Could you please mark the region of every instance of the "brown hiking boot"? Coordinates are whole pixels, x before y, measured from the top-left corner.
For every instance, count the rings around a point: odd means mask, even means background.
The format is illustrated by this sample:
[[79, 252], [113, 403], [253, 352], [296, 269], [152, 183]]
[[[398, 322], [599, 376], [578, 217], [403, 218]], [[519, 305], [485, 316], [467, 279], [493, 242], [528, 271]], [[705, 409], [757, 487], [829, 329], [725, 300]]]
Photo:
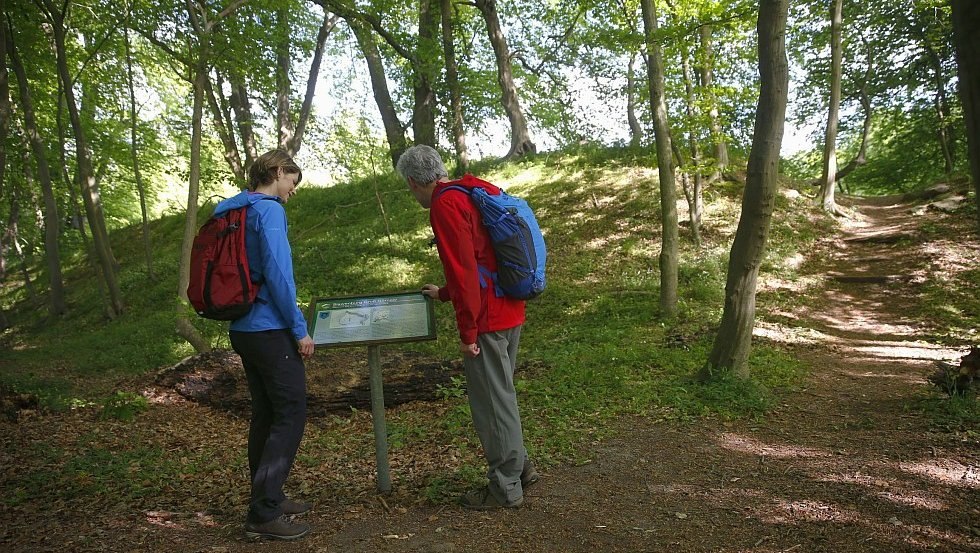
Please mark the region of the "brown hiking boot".
[[517, 508], [524, 504], [524, 498], [522, 497], [510, 503], [500, 503], [493, 495], [490, 491], [489, 486], [486, 487], [469, 492], [461, 496], [458, 501], [461, 506], [467, 509], [476, 510], [490, 510], [502, 508]]
[[297, 515], [306, 513], [313, 509], [312, 503], [290, 499], [286, 499], [280, 503], [280, 505], [284, 515]]
[[307, 534], [310, 530], [310, 525], [305, 523], [293, 523], [288, 521], [285, 516], [281, 516], [265, 523], [255, 523], [247, 522], [245, 525], [245, 534], [248, 539], [257, 539], [262, 538], [284, 540], [292, 540], [301, 538]]
[[522, 488], [525, 489], [531, 486], [539, 481], [540, 477], [533, 464], [530, 460], [526, 460], [520, 477]]

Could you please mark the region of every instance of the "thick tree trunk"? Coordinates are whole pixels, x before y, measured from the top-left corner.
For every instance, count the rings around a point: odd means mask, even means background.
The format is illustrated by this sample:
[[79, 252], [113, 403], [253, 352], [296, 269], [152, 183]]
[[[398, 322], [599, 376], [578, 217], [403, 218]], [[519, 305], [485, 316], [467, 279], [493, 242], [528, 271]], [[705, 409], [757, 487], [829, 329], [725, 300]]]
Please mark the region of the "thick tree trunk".
[[842, 17], [842, 0], [833, 0], [831, 6], [830, 20], [831, 36], [831, 66], [829, 107], [826, 128], [821, 181], [821, 188], [818, 201], [823, 210], [828, 213], [834, 214], [838, 212], [835, 201], [835, 185], [837, 178], [836, 144], [838, 129], [841, 92], [842, 68], [842, 48], [841, 39]]
[[73, 80], [68, 70], [65, 46], [65, 30], [62, 10], [50, 0], [42, 0], [48, 12], [55, 41], [55, 49], [57, 65], [71, 124], [74, 132], [76, 156], [83, 199], [99, 263], [108, 294], [107, 314], [111, 319], [119, 316], [124, 310], [122, 295], [115, 269], [115, 262], [109, 241], [99, 190], [94, 178], [91, 158], [73, 89]]
[[[60, 218], [55, 200], [46, 147], [38, 132], [32, 98], [28, 85], [27, 77], [8, 28], [5, 38], [5, 48], [17, 79], [22, 112], [24, 117], [24, 129], [36, 162], [39, 182], [42, 190], [44, 207], [45, 253], [49, 277], [50, 303], [49, 307], [51, 315], [58, 316], [67, 312], [63, 279], [61, 270], [59, 241], [60, 229]], [[29, 167], [25, 167], [25, 171], [29, 171]]]
[[354, 33], [367, 65], [372, 85], [373, 94], [381, 116], [389, 147], [393, 168], [402, 153], [407, 149], [408, 143], [404, 133], [404, 127], [399, 120], [395, 107], [388, 88], [382, 58], [372, 32], [355, 19], [351, 18], [347, 20]]
[[440, 0], [443, 46], [446, 71], [446, 82], [450, 97], [450, 115], [452, 119], [451, 127], [457, 163], [456, 170], [457, 176], [468, 172], [469, 163], [462, 111], [462, 96], [461, 87], [458, 76], [458, 70], [455, 49], [453, 16], [451, 0]]
[[502, 104], [510, 122], [511, 134], [511, 145], [505, 159], [515, 159], [536, 152], [536, 147], [531, 140], [525, 117], [521, 108], [516, 86], [513, 79], [511, 66], [510, 55], [505, 36], [502, 30], [496, 8], [496, 0], [475, 0], [475, 4], [481, 13], [486, 23], [489, 40], [494, 51], [498, 73], [498, 81], [502, 94]]
[[967, 133], [967, 142], [972, 179], [974, 187], [977, 212], [977, 231], [980, 232], [980, 3], [975, 0], [952, 0], [952, 16], [959, 80], [959, 93], [963, 107]]
[[655, 0], [641, 0], [647, 56], [647, 64], [651, 109], [653, 117], [659, 173], [662, 221], [662, 245], [659, 261], [661, 275], [660, 308], [664, 316], [671, 317], [677, 313], [678, 263], [678, 224], [676, 208], [676, 188], [671, 157], [671, 141], [665, 99], [664, 84], [664, 71], [661, 47], [658, 41], [658, 26]]
[[728, 370], [741, 379], [749, 376], [748, 359], [755, 319], [755, 300], [758, 271], [764, 255], [776, 195], [779, 154], [783, 134], [788, 88], [788, 65], [785, 52], [785, 34], [788, 6], [788, 0], [760, 0], [758, 25], [759, 65], [761, 89], [755, 120], [755, 125], [740, 218], [729, 259], [724, 308], [721, 324], [706, 366], [699, 375], [703, 380]]
[[433, 147], [437, 146], [435, 117], [436, 99], [433, 83], [439, 76], [438, 58], [435, 54], [438, 50], [438, 22], [433, 0], [420, 0], [419, 5], [419, 16], [418, 37], [414, 67], [416, 72], [413, 84], [414, 103], [412, 125], [415, 143], [428, 145]]
[[149, 232], [148, 215], [145, 186], [142, 180], [139, 161], [135, 87], [134, 85], [132, 55], [129, 34], [129, 29], [125, 29], [124, 41], [127, 69], [127, 81], [130, 103], [130, 124], [131, 154], [135, 179], [140, 202], [142, 226], [142, 238], [148, 278], [151, 281], [155, 280], [152, 261], [153, 257]]
[[700, 67], [700, 75], [701, 85], [709, 96], [709, 116], [714, 154], [716, 162], [716, 173], [710, 177], [712, 181], [718, 180], [729, 164], [729, 155], [727, 147], [727, 141], [721, 126], [717, 99], [713, 89], [713, 48], [712, 29], [710, 25], [702, 25], [700, 32], [700, 40], [704, 58], [704, 63]]
[[636, 84], [635, 71], [636, 53], [631, 53], [630, 60], [627, 70], [627, 119], [630, 132], [630, 146], [635, 149], [639, 149], [642, 144], [643, 131], [636, 113], [637, 109], [636, 94]]

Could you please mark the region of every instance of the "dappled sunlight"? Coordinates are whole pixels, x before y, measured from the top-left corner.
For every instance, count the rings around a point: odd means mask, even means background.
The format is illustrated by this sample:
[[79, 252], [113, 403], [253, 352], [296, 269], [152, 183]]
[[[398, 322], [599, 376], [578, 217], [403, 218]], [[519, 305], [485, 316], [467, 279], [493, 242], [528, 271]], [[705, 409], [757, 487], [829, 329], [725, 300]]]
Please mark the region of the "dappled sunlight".
[[914, 489], [903, 489], [902, 484], [894, 479], [885, 476], [885, 466], [874, 470], [875, 474], [865, 474], [859, 471], [854, 473], [840, 473], [828, 474], [817, 477], [817, 481], [830, 483], [854, 485], [865, 488], [879, 498], [900, 505], [937, 511], [948, 509], [948, 502], [926, 491]]
[[858, 523], [864, 520], [860, 513], [831, 504], [813, 500], [775, 499], [773, 507], [764, 509], [756, 509], [755, 514], [761, 520], [768, 523], [787, 524], [797, 524], [803, 522], [831, 522]]
[[744, 453], [777, 458], [820, 458], [833, 456], [830, 451], [802, 446], [788, 445], [768, 444], [747, 436], [731, 433], [722, 433], [717, 440], [719, 446], [725, 449]]
[[952, 358], [956, 354], [955, 350], [945, 348], [924, 342], [896, 342], [880, 341], [876, 342], [858, 341], [858, 345], [844, 345], [843, 350], [861, 354], [868, 357], [875, 358], [910, 360], [943, 360]]
[[923, 477], [938, 483], [950, 486], [974, 489], [980, 489], [980, 464], [965, 465], [953, 459], [938, 458], [929, 460], [899, 463], [899, 469], [908, 473]]
[[814, 330], [803, 327], [791, 326], [773, 322], [757, 321], [753, 331], [753, 336], [784, 344], [807, 345], [818, 343], [827, 339], [826, 336]]

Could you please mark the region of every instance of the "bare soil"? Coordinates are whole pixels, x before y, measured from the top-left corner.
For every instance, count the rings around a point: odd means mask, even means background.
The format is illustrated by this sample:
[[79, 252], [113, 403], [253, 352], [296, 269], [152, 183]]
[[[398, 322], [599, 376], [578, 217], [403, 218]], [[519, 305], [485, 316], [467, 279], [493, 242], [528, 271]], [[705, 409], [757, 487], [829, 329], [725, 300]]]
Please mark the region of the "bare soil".
[[[179, 509], [147, 501], [136, 511], [126, 506], [34, 502], [0, 509], [0, 551], [289, 551], [418, 552], [511, 551], [829, 552], [980, 551], [980, 446], [976, 431], [938, 428], [914, 406], [931, 391], [925, 378], [935, 371], [934, 360], [956, 361], [969, 347], [947, 347], [929, 338], [938, 332], [916, 319], [919, 286], [951, 259], [980, 260], [980, 243], [965, 222], [884, 200], [858, 202], [840, 237], [821, 243], [801, 269], [824, 284], [803, 292], [793, 308], [766, 316], [759, 324], [758, 340], [784, 340], [810, 368], [806, 382], [761, 421], [679, 423], [642, 419], [622, 420], [612, 438], [585, 444], [588, 461], [578, 466], [549, 466], [521, 509], [479, 513], [425, 500], [421, 491], [426, 478], [454, 463], [430, 451], [426, 461], [408, 454], [392, 457], [393, 472], [404, 475], [390, 497], [374, 495], [370, 463], [358, 458], [316, 472], [305, 468], [290, 478], [317, 507], [302, 518], [313, 525], [313, 532], [299, 543], [249, 542], [242, 537], [242, 482], [226, 482], [217, 488], [239, 490], [229, 499]], [[176, 428], [171, 434], [158, 429], [167, 448], [193, 448], [178, 437], [196, 423], [195, 431], [243, 451], [248, 402], [235, 355], [221, 352], [161, 371], [145, 389], [158, 403], [137, 421], [145, 429]], [[312, 423], [350, 413], [350, 404], [367, 411], [366, 361], [346, 349], [319, 354], [309, 368]], [[392, 352], [385, 357], [387, 404], [402, 412], [445, 409], [433, 400], [436, 386], [459, 374], [459, 365]], [[0, 463], [15, 474], [32, 461], [17, 452], [29, 448], [32, 433], [83, 427], [92, 416], [36, 413], [0, 425], [5, 444]], [[949, 240], [925, 240], [919, 228], [925, 223], [949, 225]], [[352, 434], [371, 429], [365, 413], [352, 415]]]

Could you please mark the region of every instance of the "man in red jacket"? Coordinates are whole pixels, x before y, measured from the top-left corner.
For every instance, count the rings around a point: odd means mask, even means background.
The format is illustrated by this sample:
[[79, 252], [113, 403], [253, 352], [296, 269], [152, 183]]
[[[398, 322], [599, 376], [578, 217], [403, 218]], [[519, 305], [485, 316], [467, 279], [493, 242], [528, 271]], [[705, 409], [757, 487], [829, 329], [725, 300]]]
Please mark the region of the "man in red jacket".
[[528, 457], [525, 449], [514, 381], [517, 351], [525, 312], [525, 301], [497, 296], [488, 275], [496, 272], [497, 265], [490, 239], [479, 212], [466, 193], [456, 190], [445, 190], [446, 186], [482, 187], [491, 195], [500, 194], [500, 188], [469, 175], [451, 182], [438, 152], [429, 146], [417, 145], [406, 150], [397, 161], [397, 170], [406, 180], [411, 191], [421, 206], [430, 210], [430, 224], [434, 233], [446, 280], [446, 286], [424, 285], [422, 291], [429, 297], [452, 302], [455, 312], [473, 421], [483, 447], [488, 465], [488, 486], [463, 495], [460, 499], [461, 506], [472, 509], [516, 508], [524, 503], [523, 489], [536, 482], [539, 477]]

